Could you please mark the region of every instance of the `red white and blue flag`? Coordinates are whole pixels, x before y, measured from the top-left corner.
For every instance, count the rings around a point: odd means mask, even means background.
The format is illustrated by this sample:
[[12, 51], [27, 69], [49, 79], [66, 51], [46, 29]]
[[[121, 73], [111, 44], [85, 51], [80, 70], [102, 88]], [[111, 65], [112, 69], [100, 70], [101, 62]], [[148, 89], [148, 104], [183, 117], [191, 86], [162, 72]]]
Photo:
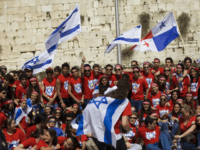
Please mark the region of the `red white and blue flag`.
[[[178, 31], [178, 27], [176, 23], [176, 21], [174, 17], [173, 12], [171, 12], [163, 19], [153, 28], [150, 31], [142, 40], [141, 42], [140, 49], [141, 52], [150, 51], [158, 52], [164, 50], [167, 46], [169, 44], [181, 34]], [[139, 49], [139, 45], [136, 45], [132, 47], [131, 50], [133, 49], [137, 50]]]

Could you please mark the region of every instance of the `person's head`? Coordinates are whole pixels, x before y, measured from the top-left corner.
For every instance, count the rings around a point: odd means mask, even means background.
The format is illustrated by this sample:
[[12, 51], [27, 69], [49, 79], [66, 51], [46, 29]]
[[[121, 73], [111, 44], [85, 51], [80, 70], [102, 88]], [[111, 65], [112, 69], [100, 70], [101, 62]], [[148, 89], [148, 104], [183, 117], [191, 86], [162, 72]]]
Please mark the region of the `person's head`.
[[13, 77], [15, 81], [19, 79], [19, 75], [18, 71], [13, 71], [14, 76]]
[[105, 67], [106, 71], [106, 74], [107, 76], [112, 74], [113, 66], [111, 64], [107, 64]]
[[15, 120], [11, 118], [7, 118], [5, 122], [5, 126], [7, 129], [8, 130], [13, 130], [13, 132], [16, 128]]
[[148, 62], [144, 62], [143, 65], [144, 72], [145, 74], [149, 74], [150, 72], [150, 63]]
[[174, 63], [172, 58], [171, 57], [167, 57], [165, 60], [166, 65], [167, 67], [171, 67], [173, 64]]
[[34, 138], [40, 139], [44, 140], [45, 138], [45, 131], [47, 130], [42, 127], [39, 128], [37, 128], [33, 134]]
[[184, 102], [183, 99], [177, 99], [176, 102], [180, 104], [182, 106]]
[[165, 76], [161, 75], [160, 74], [158, 82], [159, 86], [166, 86], [166, 80]]
[[4, 83], [7, 87], [9, 84], [13, 84], [15, 80], [14, 79], [10, 74], [6, 74], [4, 77]]
[[37, 84], [37, 78], [36, 77], [32, 77], [30, 80], [30, 83], [32, 87], [35, 87]]
[[31, 94], [31, 97], [30, 97], [33, 104], [35, 104], [39, 103], [39, 97], [37, 92], [35, 91], [34, 90]]
[[183, 73], [184, 69], [184, 68], [183, 64], [178, 64], [176, 67], [176, 72], [178, 75]]
[[20, 98], [20, 102], [19, 105], [22, 109], [26, 107], [27, 105], [27, 99], [26, 98], [22, 98], [21, 100]]
[[197, 73], [197, 69], [195, 67], [191, 67], [190, 70], [190, 75], [192, 78], [196, 77]]
[[46, 73], [46, 77], [48, 81], [52, 81], [53, 79], [53, 69], [51, 68], [47, 68], [45, 72]]
[[133, 67], [133, 71], [134, 77], [135, 79], [139, 78], [140, 74], [140, 68], [139, 67], [135, 67], [134, 69]]
[[65, 77], [68, 73], [70, 68], [70, 67], [68, 63], [66, 62], [62, 64], [62, 72]]
[[131, 67], [132, 69], [138, 66], [138, 62], [136, 60], [132, 60], [134, 61], [131, 61]]
[[54, 115], [57, 119], [61, 119], [60, 118], [62, 114], [62, 109], [59, 107], [57, 107], [54, 111]]
[[91, 66], [89, 64], [85, 64], [84, 67], [84, 72], [85, 76], [89, 77], [91, 74]]
[[2, 102], [2, 109], [5, 113], [9, 113], [12, 109], [13, 107], [13, 103], [11, 99], [4, 99]]
[[51, 107], [49, 105], [45, 105], [44, 112], [47, 116], [50, 115], [51, 115]]
[[188, 94], [190, 93], [186, 94], [185, 101], [187, 104], [191, 103], [193, 101], [193, 97], [192, 94]]
[[7, 91], [5, 87], [1, 87], [0, 90], [0, 99], [5, 99], [7, 96]]
[[56, 66], [54, 69], [53, 75], [55, 75], [53, 76], [57, 78], [61, 73], [61, 67], [60, 66]]
[[100, 80], [99, 83], [99, 93], [100, 95], [104, 95], [104, 93], [107, 89], [109, 86], [110, 88], [109, 81], [106, 75], [103, 75]]
[[79, 106], [76, 104], [74, 104], [73, 107], [73, 113], [76, 114], [78, 112]]
[[19, 77], [22, 73], [23, 74], [26, 72], [24, 70], [20, 70], [18, 71]]
[[4, 77], [5, 74], [4, 73], [0, 68], [0, 78], [1, 80], [3, 76]]
[[99, 64], [95, 64], [94, 63], [93, 68], [94, 75], [98, 75], [100, 70], [100, 68]]
[[57, 138], [57, 134], [55, 130], [53, 129], [48, 129], [45, 133], [45, 140], [44, 141], [49, 144], [50, 143], [55, 146], [57, 145], [57, 140], [58, 142]]
[[194, 116], [193, 111], [189, 105], [185, 104], [183, 106], [182, 104], [181, 110], [182, 118], [185, 120], [189, 120], [189, 118], [193, 116], [193, 114]]
[[172, 91], [171, 96], [173, 101], [176, 101], [177, 100], [179, 96], [179, 92], [177, 90], [173, 90], [175, 91]]
[[197, 114], [196, 119], [196, 123], [197, 127], [200, 127], [200, 114]]
[[4, 64], [3, 66], [2, 64], [1, 69], [4, 73], [5, 75], [7, 71], [7, 68]]
[[169, 76], [171, 72], [171, 71], [170, 67], [166, 66], [165, 68], [164, 66], [164, 74], [165, 76]]
[[65, 122], [66, 124], [70, 124], [73, 119], [74, 115], [73, 117], [73, 113], [70, 113], [66, 114], [65, 118]]
[[147, 128], [151, 129], [155, 129], [155, 128], [157, 124], [157, 120], [152, 118], [153, 117], [147, 116], [145, 119], [145, 124]]
[[160, 59], [159, 58], [155, 58], [153, 62], [154, 66], [154, 67], [158, 68], [160, 65]]
[[179, 103], [175, 103], [173, 109], [173, 113], [175, 114], [179, 114], [181, 111], [181, 105]]
[[165, 105], [167, 101], [167, 96], [165, 94], [161, 94], [160, 99], [160, 104], [161, 106], [165, 106]]
[[143, 102], [142, 106], [142, 110], [146, 112], [147, 111], [151, 109], [150, 102], [150, 100], [149, 99], [145, 99]]
[[28, 79], [32, 77], [33, 75], [33, 70], [32, 66], [27, 65], [25, 68], [25, 74], [26, 74]]
[[25, 74], [21, 74], [19, 77], [19, 81], [20, 81], [22, 85], [26, 85], [27, 79], [27, 75]]
[[78, 70], [76, 66], [74, 66], [73, 68], [72, 66], [71, 72], [74, 78], [77, 78], [78, 76]]
[[122, 67], [120, 64], [117, 64], [115, 67], [115, 71], [117, 75], [122, 75], [123, 68]]
[[195, 112], [196, 110], [196, 114], [200, 114], [200, 106], [197, 106]]
[[132, 125], [134, 125], [138, 117], [138, 113], [136, 112], [132, 112], [132, 114], [129, 118], [129, 123]]
[[48, 118], [49, 127], [51, 128], [55, 126], [56, 124], [56, 117], [54, 116], [52, 116]]
[[78, 147], [79, 143], [76, 137], [70, 136], [72, 137], [70, 137], [63, 142], [63, 148], [66, 149], [76, 149]]
[[190, 57], [186, 57], [184, 60], [184, 64], [186, 68], [189, 68], [191, 66], [192, 60]]
[[159, 90], [159, 88], [157, 84], [156, 83], [152, 83], [152, 91], [153, 93], [157, 93]]

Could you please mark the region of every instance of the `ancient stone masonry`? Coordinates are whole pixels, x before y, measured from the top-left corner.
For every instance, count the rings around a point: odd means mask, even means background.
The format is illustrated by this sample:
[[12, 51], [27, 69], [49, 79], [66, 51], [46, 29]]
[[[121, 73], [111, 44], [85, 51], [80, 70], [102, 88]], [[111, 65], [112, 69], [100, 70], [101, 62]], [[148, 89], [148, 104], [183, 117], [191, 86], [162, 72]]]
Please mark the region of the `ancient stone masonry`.
[[[64, 62], [69, 62], [71, 66], [76, 65], [80, 65], [82, 56], [86, 56], [86, 61], [91, 64], [98, 63], [103, 66], [108, 63], [115, 64], [117, 63], [117, 56], [116, 49], [109, 54], [103, 55], [109, 43], [116, 37], [115, 24], [115, 13], [114, 0], [0, 0], [0, 65], [5, 64], [9, 70], [16, 69], [21, 69], [24, 62], [46, 50], [44, 43], [48, 37], [66, 18], [78, 2], [80, 5], [82, 28], [82, 33], [81, 33], [72, 39], [61, 44], [60, 45], [56, 53], [53, 66], [60, 65]], [[164, 51], [158, 53], [152, 52], [139, 53], [138, 51], [127, 51], [131, 47], [128, 45], [122, 45], [123, 64], [128, 65], [131, 60], [135, 59], [141, 62], [145, 60], [152, 61], [154, 57], [160, 57], [163, 61], [166, 57], [170, 56], [174, 59], [176, 63], [185, 56], [189, 56], [195, 59], [200, 58], [200, 0], [119, 0], [119, 6], [120, 32], [122, 33], [140, 24], [140, 16], [142, 13], [146, 13], [150, 15], [148, 32], [153, 27], [165, 16], [173, 9], [176, 19], [184, 12], [188, 14], [190, 18], [190, 21], [187, 33], [183, 38], [185, 42], [185, 50], [183, 49], [183, 45], [180, 39], [177, 39], [170, 44]]]

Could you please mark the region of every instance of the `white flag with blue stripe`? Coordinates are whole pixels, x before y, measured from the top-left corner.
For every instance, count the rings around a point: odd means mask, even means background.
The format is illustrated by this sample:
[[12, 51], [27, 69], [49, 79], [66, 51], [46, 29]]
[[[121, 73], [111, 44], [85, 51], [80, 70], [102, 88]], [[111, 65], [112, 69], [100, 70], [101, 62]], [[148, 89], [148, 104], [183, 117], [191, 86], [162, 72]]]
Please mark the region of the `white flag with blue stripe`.
[[112, 145], [116, 148], [116, 141], [122, 138], [122, 134], [115, 134], [114, 127], [116, 123], [127, 106], [129, 102], [127, 98], [123, 100], [120, 100], [109, 97], [105, 97], [99, 96], [101, 97], [93, 98], [93, 99], [86, 107], [79, 122], [79, 126], [76, 134], [77, 136], [82, 135], [84, 135], [91, 132], [93, 137], [97, 138], [98, 141], [106, 143]]
[[22, 68], [23, 70], [26, 69], [26, 66], [32, 66], [33, 72], [33, 74], [39, 73], [40, 72], [47, 68], [52, 66], [53, 62], [54, 56], [56, 52], [58, 45], [63, 42], [70, 39], [81, 32], [81, 25], [79, 8], [79, 4], [77, 4], [73, 11], [59, 27], [49, 36], [45, 42], [45, 45], [47, 50], [36, 56], [25, 63]]
[[135, 45], [140, 43], [141, 37], [141, 32], [142, 26], [140, 26], [142, 25], [138, 26], [122, 34], [113, 41], [110, 44], [107, 48], [106, 52], [104, 53], [110, 53], [112, 49], [118, 45], [119, 44], [124, 44]]

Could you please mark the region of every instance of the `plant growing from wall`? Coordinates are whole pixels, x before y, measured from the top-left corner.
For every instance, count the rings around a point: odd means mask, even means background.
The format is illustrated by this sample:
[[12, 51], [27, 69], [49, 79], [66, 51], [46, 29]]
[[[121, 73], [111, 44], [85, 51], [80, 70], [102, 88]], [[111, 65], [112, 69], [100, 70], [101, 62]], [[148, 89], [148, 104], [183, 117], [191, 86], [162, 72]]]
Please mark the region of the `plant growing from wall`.
[[177, 21], [179, 28], [179, 29], [181, 33], [181, 35], [185, 37], [188, 31], [190, 20], [191, 20], [189, 14], [184, 12], [183, 11], [181, 15], [179, 15], [179, 16], [177, 20]]
[[122, 60], [127, 59], [131, 59], [133, 57], [132, 53], [133, 55], [134, 51], [129, 49], [132, 47], [128, 47], [124, 49], [121, 51], [121, 54]]
[[146, 13], [143, 13], [139, 15], [140, 22], [142, 26], [142, 38], [148, 33], [150, 21], [150, 15]]

